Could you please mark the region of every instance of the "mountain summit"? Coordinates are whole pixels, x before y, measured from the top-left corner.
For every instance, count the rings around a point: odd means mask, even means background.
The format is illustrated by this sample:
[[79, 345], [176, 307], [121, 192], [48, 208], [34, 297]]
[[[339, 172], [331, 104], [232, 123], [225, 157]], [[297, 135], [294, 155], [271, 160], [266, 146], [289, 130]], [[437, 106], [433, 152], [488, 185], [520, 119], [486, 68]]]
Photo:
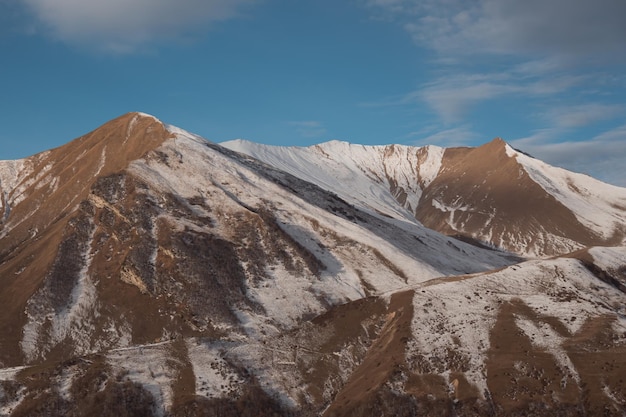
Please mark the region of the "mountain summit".
[[[140, 113], [129, 113], [61, 147], [18, 161], [0, 161], [1, 223], [0, 227], [0, 415], [21, 416], [114, 415], [168, 416], [241, 415], [361, 416], [370, 415], [519, 415], [623, 413], [624, 386], [622, 371], [626, 366], [626, 251], [623, 246], [624, 190], [544, 164], [518, 152], [499, 139], [479, 148], [410, 147], [395, 145], [371, 147], [335, 141], [306, 148], [271, 147], [240, 141], [219, 145]], [[525, 261], [520, 255], [560, 254], [570, 249], [579, 250], [566, 256]], [[617, 247], [590, 247], [598, 242], [612, 243]]]

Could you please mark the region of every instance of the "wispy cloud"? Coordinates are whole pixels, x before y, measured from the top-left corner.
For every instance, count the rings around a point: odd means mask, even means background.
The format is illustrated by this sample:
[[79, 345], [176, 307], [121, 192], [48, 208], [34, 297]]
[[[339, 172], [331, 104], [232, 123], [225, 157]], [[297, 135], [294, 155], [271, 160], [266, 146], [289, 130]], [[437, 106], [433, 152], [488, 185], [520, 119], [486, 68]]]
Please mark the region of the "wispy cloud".
[[478, 102], [517, 92], [523, 91], [523, 87], [509, 81], [498, 80], [497, 76], [492, 77], [488, 74], [464, 74], [459, 73], [451, 75], [447, 74], [425, 84], [418, 89], [409, 92], [405, 94], [389, 97], [373, 102], [361, 103], [362, 106], [375, 107], [401, 106], [423, 102], [430, 106], [446, 123], [454, 122], [463, 118], [470, 106]]
[[[622, 0], [556, 0], [544, 1], [534, 0], [523, 2], [516, 0], [369, 0], [365, 3], [373, 10], [381, 11], [392, 16], [411, 35], [418, 45], [436, 52], [439, 58], [431, 63], [434, 70], [434, 80], [419, 87], [421, 94], [411, 90], [404, 99], [396, 100], [399, 105], [411, 98], [421, 98], [428, 104], [447, 122], [461, 119], [469, 106], [478, 102], [514, 95], [532, 96], [561, 94], [586, 82], [600, 83], [607, 79], [606, 74], [592, 81], [582, 68], [598, 70], [597, 64], [618, 65], [626, 63], [626, 12], [626, 3]], [[475, 67], [482, 67], [482, 73], [476, 73]]]
[[409, 104], [413, 104], [420, 100], [421, 95], [421, 91], [416, 90], [405, 94], [401, 94], [383, 98], [378, 100], [362, 102], [358, 103], [359, 106], [364, 107], [387, 107], [400, 106]]
[[112, 52], [127, 53], [156, 42], [188, 35], [194, 31], [204, 29], [212, 23], [232, 18], [238, 15], [244, 6], [251, 4], [254, 0], [111, 0], [104, 1], [83, 0], [20, 0], [30, 11], [39, 23], [41, 31], [67, 43], [93, 47]]
[[438, 79], [426, 85], [421, 89], [419, 97], [429, 105], [441, 118], [446, 123], [456, 122], [462, 120], [466, 114], [469, 108], [479, 102], [511, 94], [522, 92], [522, 86], [516, 84], [511, 82], [504, 82], [490, 81], [482, 77], [478, 77], [474, 75], [461, 75], [451, 78], [447, 77]]
[[438, 130], [434, 127], [430, 127], [427, 131], [423, 130], [409, 133], [407, 137], [411, 142], [411, 144], [416, 146], [435, 145], [444, 147], [467, 146], [471, 144], [474, 140], [480, 139], [480, 135], [473, 131], [470, 126], [466, 125], [448, 129]]
[[506, 97], [515, 96], [525, 98], [529, 98], [553, 95], [567, 91], [584, 81], [588, 77], [582, 76], [550, 76], [542, 78], [529, 76], [525, 77], [520, 77], [513, 73], [465, 73], [461, 71], [451, 74], [447, 71], [445, 75], [426, 83], [416, 90], [397, 96], [385, 98], [377, 102], [361, 103], [367, 107], [385, 106], [401, 106], [421, 102], [425, 103], [434, 110], [444, 123], [448, 124], [462, 121], [472, 107], [481, 102]]
[[581, 141], [568, 141], [563, 139], [567, 131], [562, 128], [551, 128], [538, 130], [532, 136], [511, 141], [511, 145], [531, 154], [536, 157], [553, 165], [560, 166], [573, 171], [587, 174], [613, 184], [626, 187], [626, 140], [626, 124], [603, 132], [590, 139]]
[[327, 130], [320, 121], [289, 121], [288, 125], [292, 126], [301, 137], [308, 138], [315, 138], [323, 136], [327, 133]]
[[396, 13], [406, 29], [418, 43], [438, 51], [441, 55], [472, 56], [480, 54], [515, 55], [554, 57], [567, 61], [584, 59], [591, 56], [611, 61], [624, 60], [626, 32], [626, 3], [621, 0], [552, 0], [548, 1], [490, 0], [469, 1], [465, 0], [371, 0], [366, 4], [388, 13]]
[[569, 128], [573, 128], [587, 126], [601, 121], [613, 119], [624, 114], [625, 110], [624, 106], [620, 105], [610, 105], [598, 103], [590, 103], [580, 105], [551, 108], [546, 112], [545, 117], [558, 127]]

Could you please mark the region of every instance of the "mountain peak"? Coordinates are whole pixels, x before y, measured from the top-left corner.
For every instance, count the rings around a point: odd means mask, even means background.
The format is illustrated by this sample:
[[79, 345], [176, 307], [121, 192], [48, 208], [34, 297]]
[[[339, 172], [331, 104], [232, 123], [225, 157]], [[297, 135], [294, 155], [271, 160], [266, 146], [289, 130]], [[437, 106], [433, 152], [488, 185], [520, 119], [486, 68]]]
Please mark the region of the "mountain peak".
[[124, 169], [127, 164], [159, 146], [167, 139], [173, 136], [162, 122], [154, 116], [139, 112], [129, 112], [102, 125], [91, 132], [59, 148], [65, 154], [74, 151], [81, 153], [86, 152], [104, 160], [109, 164], [114, 164], [111, 168], [114, 171]]
[[510, 147], [501, 137], [497, 137], [490, 141], [477, 147], [476, 149], [481, 149], [487, 151], [488, 153], [501, 152], [506, 151], [506, 149]]
[[[528, 158], [498, 138], [480, 147], [439, 148], [396, 145], [365, 146], [336, 141], [309, 147], [274, 147], [238, 140], [219, 146], [146, 114], [133, 112], [120, 117], [62, 147], [0, 167], [0, 416], [115, 414], [122, 404], [133, 415], [364, 415], [433, 414], [488, 415], [538, 414], [544, 408], [563, 415], [577, 411], [591, 416], [623, 408], [625, 356], [626, 248], [589, 248], [569, 257], [524, 261], [510, 253], [491, 250], [492, 245], [529, 256], [553, 256], [595, 244], [626, 244], [626, 189], [619, 190]], [[248, 151], [251, 158], [226, 150], [226, 145]], [[599, 379], [596, 363], [606, 363]]]
[[130, 116], [131, 115], [134, 117], [149, 118], [160, 123], [162, 122], [156, 117], [150, 114], [142, 112], [130, 112], [126, 114], [126, 116]]
[[27, 230], [40, 228], [54, 220], [45, 213], [35, 218], [30, 214], [39, 208], [41, 201], [46, 200], [49, 206], [57, 205], [68, 209], [67, 213], [88, 195], [90, 187], [98, 178], [123, 171], [134, 161], [159, 147], [168, 139], [175, 136], [158, 119], [143, 113], [134, 112], [123, 115], [104, 124], [91, 132], [76, 139], [62, 146], [25, 159], [22, 163], [18, 181], [10, 182], [11, 188], [2, 190], [6, 195], [2, 205], [6, 213], [4, 224], [0, 224], [0, 230], [4, 233], [15, 227]]

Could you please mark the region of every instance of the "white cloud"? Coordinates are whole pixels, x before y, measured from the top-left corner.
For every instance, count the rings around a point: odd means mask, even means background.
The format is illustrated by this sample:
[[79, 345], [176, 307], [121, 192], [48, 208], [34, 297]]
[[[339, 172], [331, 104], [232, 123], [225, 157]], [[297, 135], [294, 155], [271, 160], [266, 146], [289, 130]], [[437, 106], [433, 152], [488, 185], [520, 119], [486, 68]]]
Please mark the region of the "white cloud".
[[463, 55], [492, 54], [515, 56], [557, 56], [566, 61], [584, 59], [591, 56], [612, 61], [625, 59], [626, 45], [623, 41], [626, 37], [626, 3], [622, 0], [467, 0], [372, 0], [367, 3], [386, 12], [395, 13], [416, 41], [443, 54]]
[[22, 0], [44, 28], [45, 32], [64, 42], [88, 46], [95, 46], [102, 49], [117, 52], [130, 52], [153, 42], [187, 35], [193, 31], [202, 29], [214, 22], [229, 19], [238, 15], [243, 6], [253, 3], [254, 0], [110, 0], [103, 1], [95, 0]]
[[413, 104], [420, 99], [421, 95], [421, 91], [417, 90], [404, 94], [402, 94], [384, 98], [376, 101], [361, 102], [357, 105], [364, 107], [379, 107], [400, 106], [409, 104]]
[[596, 136], [594, 139], [596, 142], [607, 143], [618, 143], [621, 145], [620, 149], [626, 149], [626, 125], [622, 125], [622, 126], [606, 131], [601, 134]]
[[[373, 10], [380, 10], [393, 17], [420, 45], [437, 52], [438, 58], [433, 62], [436, 78], [391, 104], [409, 104], [417, 97], [427, 103], [446, 123], [459, 122], [466, 116], [469, 108], [478, 103], [503, 97], [524, 97], [554, 96], [572, 91], [584, 84], [597, 85], [612, 78], [610, 74], [622, 73], [621, 64], [626, 63], [626, 11], [626, 2], [619, 0], [370, 0], [365, 3]], [[605, 67], [605, 73], [598, 76], [587, 74], [591, 67], [597, 72], [600, 63], [617, 65]], [[472, 68], [482, 68], [483, 74], [476, 74]], [[446, 69], [442, 75], [441, 67]]]
[[[545, 74], [538, 75], [529, 73], [530, 68], [521, 68], [508, 71], [496, 71], [484, 73], [471, 73], [465, 72], [461, 69], [439, 71], [440, 75], [433, 80], [423, 84], [420, 88], [401, 95], [397, 95], [370, 102], [360, 103], [363, 107], [383, 107], [413, 105], [420, 102], [427, 104], [440, 118], [446, 124], [457, 123], [463, 120], [472, 107], [482, 102], [505, 97], [515, 97], [524, 99], [533, 98], [543, 98], [567, 92], [588, 81], [591, 77], [587, 75]], [[608, 110], [610, 106], [605, 106], [604, 110]]]
[[529, 149], [535, 149], [542, 144], [555, 142], [560, 139], [562, 135], [566, 133], [565, 129], [552, 127], [550, 128], [535, 129], [530, 136], [514, 139], [510, 141], [511, 145], [518, 147], [525, 152], [533, 154]]

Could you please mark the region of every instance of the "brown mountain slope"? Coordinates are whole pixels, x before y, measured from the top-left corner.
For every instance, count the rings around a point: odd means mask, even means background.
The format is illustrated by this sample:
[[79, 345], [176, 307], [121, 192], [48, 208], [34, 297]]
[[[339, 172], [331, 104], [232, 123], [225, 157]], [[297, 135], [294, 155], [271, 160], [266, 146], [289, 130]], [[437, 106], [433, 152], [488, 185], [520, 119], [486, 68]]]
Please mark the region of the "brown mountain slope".
[[126, 168], [129, 162], [138, 158], [157, 147], [172, 135], [154, 118], [137, 113], [130, 113], [109, 122], [92, 132], [68, 144], [32, 157], [26, 160], [13, 189], [1, 190], [6, 194], [5, 205], [10, 206], [10, 214], [0, 226], [0, 285], [3, 289], [0, 293], [0, 334], [0, 363], [20, 356], [16, 341], [20, 340], [25, 319], [24, 312], [27, 300], [36, 292], [53, 266], [59, 250], [69, 250], [78, 243], [74, 238], [78, 232], [76, 225], [67, 226], [67, 222], [79, 209], [80, 203], [86, 199], [96, 180]]
[[476, 148], [450, 148], [445, 151], [440, 172], [429, 186], [424, 189], [415, 217], [428, 227], [446, 234], [460, 236], [488, 243], [514, 252], [547, 255], [563, 254], [583, 246], [601, 244], [605, 241], [580, 223], [572, 211], [557, 200], [532, 179], [516, 159], [507, 154], [505, 142], [500, 139]]

